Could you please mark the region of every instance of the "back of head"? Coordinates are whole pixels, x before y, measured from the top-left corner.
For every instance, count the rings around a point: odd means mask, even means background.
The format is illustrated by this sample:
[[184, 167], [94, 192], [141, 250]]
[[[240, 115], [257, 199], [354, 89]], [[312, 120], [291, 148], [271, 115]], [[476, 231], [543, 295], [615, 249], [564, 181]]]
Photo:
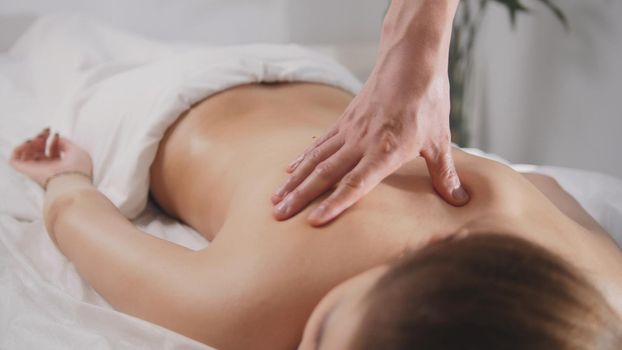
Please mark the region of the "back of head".
[[619, 319], [600, 293], [570, 265], [545, 249], [521, 239], [504, 235], [479, 234], [460, 239], [445, 240], [434, 244], [403, 259], [382, 276], [365, 298], [366, 310], [351, 345], [351, 350], [376, 349], [390, 350], [405, 349], [592, 349], [607, 350], [622, 349], [622, 338]]

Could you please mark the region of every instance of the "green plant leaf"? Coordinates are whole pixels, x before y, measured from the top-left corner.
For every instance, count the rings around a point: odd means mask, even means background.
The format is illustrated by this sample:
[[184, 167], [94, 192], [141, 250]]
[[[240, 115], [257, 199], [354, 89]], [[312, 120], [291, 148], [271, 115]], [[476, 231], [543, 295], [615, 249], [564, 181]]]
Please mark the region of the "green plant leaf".
[[558, 6], [550, 0], [539, 0], [547, 7], [548, 7], [562, 24], [567, 31], [569, 27], [569, 26], [567, 18], [559, 6]]
[[[515, 27], [516, 23], [516, 17], [518, 13], [523, 12], [529, 12], [529, 10], [526, 6], [522, 4], [522, 0], [481, 0], [480, 4], [483, 9], [488, 1], [494, 1], [498, 3], [506, 6], [509, 12], [510, 17], [512, 26]], [[559, 6], [555, 4], [553, 0], [533, 0], [535, 1], [539, 1], [549, 9], [553, 12], [554, 16], [560, 21], [567, 31], [569, 27], [567, 18]]]
[[516, 23], [516, 15], [520, 12], [528, 12], [528, 8], [525, 7], [521, 2], [521, 0], [492, 0], [507, 6], [509, 13], [512, 26], [515, 27]]

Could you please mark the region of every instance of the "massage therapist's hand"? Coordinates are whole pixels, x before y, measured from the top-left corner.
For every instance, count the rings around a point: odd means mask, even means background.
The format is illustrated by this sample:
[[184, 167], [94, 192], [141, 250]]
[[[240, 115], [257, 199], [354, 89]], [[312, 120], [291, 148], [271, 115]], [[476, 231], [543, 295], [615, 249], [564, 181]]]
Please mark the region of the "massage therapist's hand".
[[92, 177], [92, 166], [91, 159], [88, 153], [67, 139], [56, 134], [52, 138], [48, 155], [46, 152], [46, 144], [48, 139], [51, 135], [49, 129], [45, 129], [33, 139], [26, 141], [14, 149], [10, 162], [13, 167], [20, 172], [26, 175], [43, 187], [47, 179], [54, 175], [62, 172], [75, 171]]
[[[440, 196], [453, 205], [464, 205], [469, 198], [458, 177], [452, 157], [449, 124], [449, 85], [447, 69], [451, 24], [458, 1], [418, 0], [394, 0], [385, 21], [379, 59], [368, 81], [333, 127], [287, 167], [291, 175], [272, 197], [276, 219], [286, 220], [305, 208], [307, 204], [335, 185], [337, 189], [309, 215], [309, 222], [315, 226], [326, 224], [362, 198], [380, 182], [407, 162], [419, 156], [425, 159], [434, 187]], [[404, 18], [411, 18], [407, 24]]]

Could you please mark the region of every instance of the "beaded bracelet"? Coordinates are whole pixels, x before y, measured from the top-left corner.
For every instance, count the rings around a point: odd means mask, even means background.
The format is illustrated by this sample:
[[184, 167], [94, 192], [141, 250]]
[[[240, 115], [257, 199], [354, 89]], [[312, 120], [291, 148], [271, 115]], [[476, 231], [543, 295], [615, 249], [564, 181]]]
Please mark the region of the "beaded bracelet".
[[73, 170], [75, 171], [62, 171], [48, 177], [45, 181], [43, 185], [43, 189], [46, 190], [48, 186], [49, 182], [55, 178], [65, 175], [79, 175], [88, 178], [89, 181], [92, 181], [91, 176], [83, 172]]

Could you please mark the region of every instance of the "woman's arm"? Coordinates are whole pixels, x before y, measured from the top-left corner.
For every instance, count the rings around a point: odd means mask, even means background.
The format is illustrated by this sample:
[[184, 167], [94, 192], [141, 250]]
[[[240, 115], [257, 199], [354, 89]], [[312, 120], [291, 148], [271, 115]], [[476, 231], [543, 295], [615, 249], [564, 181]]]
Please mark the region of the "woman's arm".
[[185, 308], [186, 299], [183, 288], [190, 294], [197, 278], [196, 274], [198, 261], [193, 251], [167, 241], [156, 238], [139, 230], [125, 218], [109, 200], [95, 189], [84, 176], [69, 174], [54, 178], [49, 183], [45, 198], [44, 217], [49, 234], [63, 254], [74, 263], [80, 274], [111, 304], [117, 309], [164, 326], [181, 331], [183, 324], [175, 324], [183, 321], [177, 311]]
[[[114, 205], [91, 184], [91, 162], [89, 154], [69, 141], [56, 135], [53, 139], [50, 151], [46, 153], [45, 146], [49, 137], [49, 130], [44, 130], [41, 134], [17, 147], [10, 162], [15, 168], [46, 188], [44, 208], [45, 225], [51, 238], [64, 255], [73, 262], [80, 274], [116, 309], [163, 326], [198, 340], [215, 339], [209, 330], [218, 328], [209, 326], [221, 322], [224, 315], [220, 308], [227, 302], [222, 292], [227, 283], [221, 283], [210, 254], [196, 252], [140, 231], [120, 213]], [[217, 287], [209, 289], [207, 281]]]

